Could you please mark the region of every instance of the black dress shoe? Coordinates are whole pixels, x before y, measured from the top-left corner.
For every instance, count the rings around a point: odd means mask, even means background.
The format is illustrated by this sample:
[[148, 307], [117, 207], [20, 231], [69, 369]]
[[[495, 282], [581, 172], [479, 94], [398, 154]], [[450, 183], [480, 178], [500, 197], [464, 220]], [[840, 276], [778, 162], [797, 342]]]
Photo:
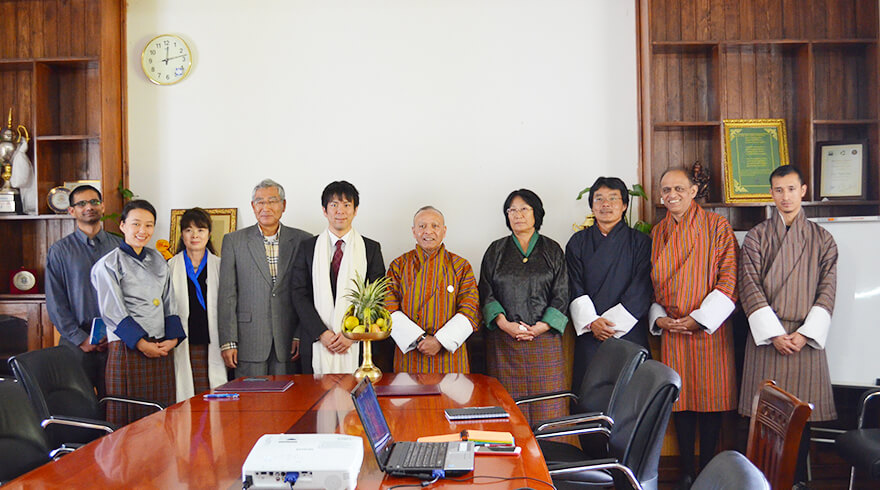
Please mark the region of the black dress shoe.
[[690, 475], [683, 475], [676, 484], [674, 488], [676, 490], [689, 490], [693, 484], [694, 480], [694, 477]]

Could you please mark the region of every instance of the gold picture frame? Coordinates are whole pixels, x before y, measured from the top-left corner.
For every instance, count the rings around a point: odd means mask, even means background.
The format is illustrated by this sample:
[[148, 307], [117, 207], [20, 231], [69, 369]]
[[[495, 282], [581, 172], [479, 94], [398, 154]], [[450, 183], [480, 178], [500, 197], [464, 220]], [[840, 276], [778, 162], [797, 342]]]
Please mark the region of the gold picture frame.
[[771, 202], [769, 176], [777, 167], [789, 164], [787, 133], [784, 119], [724, 119], [723, 124], [724, 146], [723, 185], [724, 203], [752, 203]]
[[[237, 208], [203, 208], [210, 215], [212, 223], [211, 237], [210, 241], [219, 257], [221, 253], [222, 242], [224, 235], [237, 229]], [[169, 239], [170, 245], [169, 249], [172, 254], [178, 253], [176, 249], [180, 238], [180, 220], [187, 209], [172, 209], [171, 214]]]

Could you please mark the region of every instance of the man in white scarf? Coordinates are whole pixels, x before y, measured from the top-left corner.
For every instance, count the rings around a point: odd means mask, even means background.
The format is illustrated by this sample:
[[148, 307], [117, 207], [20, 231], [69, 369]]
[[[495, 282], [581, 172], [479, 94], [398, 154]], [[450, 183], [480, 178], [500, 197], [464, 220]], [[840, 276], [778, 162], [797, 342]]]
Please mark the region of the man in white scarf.
[[362, 236], [352, 226], [359, 204], [359, 193], [353, 185], [345, 181], [334, 181], [323, 190], [321, 201], [323, 213], [328, 222], [328, 228], [318, 235], [302, 243], [295, 259], [292, 280], [293, 302], [301, 321], [299, 335], [302, 347], [302, 369], [304, 373], [324, 374], [337, 373], [353, 373], [359, 366], [360, 346], [340, 334], [343, 316], [350, 303], [345, 296], [357, 273], [371, 282], [386, 273], [379, 243]]

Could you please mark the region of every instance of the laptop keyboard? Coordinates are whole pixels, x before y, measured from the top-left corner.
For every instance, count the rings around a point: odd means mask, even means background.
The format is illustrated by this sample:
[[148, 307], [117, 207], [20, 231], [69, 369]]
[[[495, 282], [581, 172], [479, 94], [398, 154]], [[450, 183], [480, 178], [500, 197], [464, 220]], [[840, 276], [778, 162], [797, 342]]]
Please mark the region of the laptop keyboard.
[[397, 444], [405, 446], [406, 455], [402, 464], [402, 468], [431, 468], [442, 469], [448, 444], [444, 442], [430, 443], [423, 443], [401, 442]]

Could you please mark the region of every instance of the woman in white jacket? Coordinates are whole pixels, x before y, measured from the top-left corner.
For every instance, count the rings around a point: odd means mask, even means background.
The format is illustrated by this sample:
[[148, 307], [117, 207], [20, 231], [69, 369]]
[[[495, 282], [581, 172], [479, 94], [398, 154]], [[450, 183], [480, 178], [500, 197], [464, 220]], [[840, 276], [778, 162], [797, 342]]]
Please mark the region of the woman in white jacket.
[[174, 359], [176, 386], [176, 398], [179, 402], [227, 382], [227, 373], [220, 353], [217, 320], [217, 303], [219, 283], [220, 258], [216, 256], [210, 242], [211, 232], [211, 218], [201, 207], [186, 210], [180, 221], [181, 237], [177, 247], [178, 253], [169, 260], [173, 290], [178, 307], [178, 313], [187, 337], [174, 352]]

